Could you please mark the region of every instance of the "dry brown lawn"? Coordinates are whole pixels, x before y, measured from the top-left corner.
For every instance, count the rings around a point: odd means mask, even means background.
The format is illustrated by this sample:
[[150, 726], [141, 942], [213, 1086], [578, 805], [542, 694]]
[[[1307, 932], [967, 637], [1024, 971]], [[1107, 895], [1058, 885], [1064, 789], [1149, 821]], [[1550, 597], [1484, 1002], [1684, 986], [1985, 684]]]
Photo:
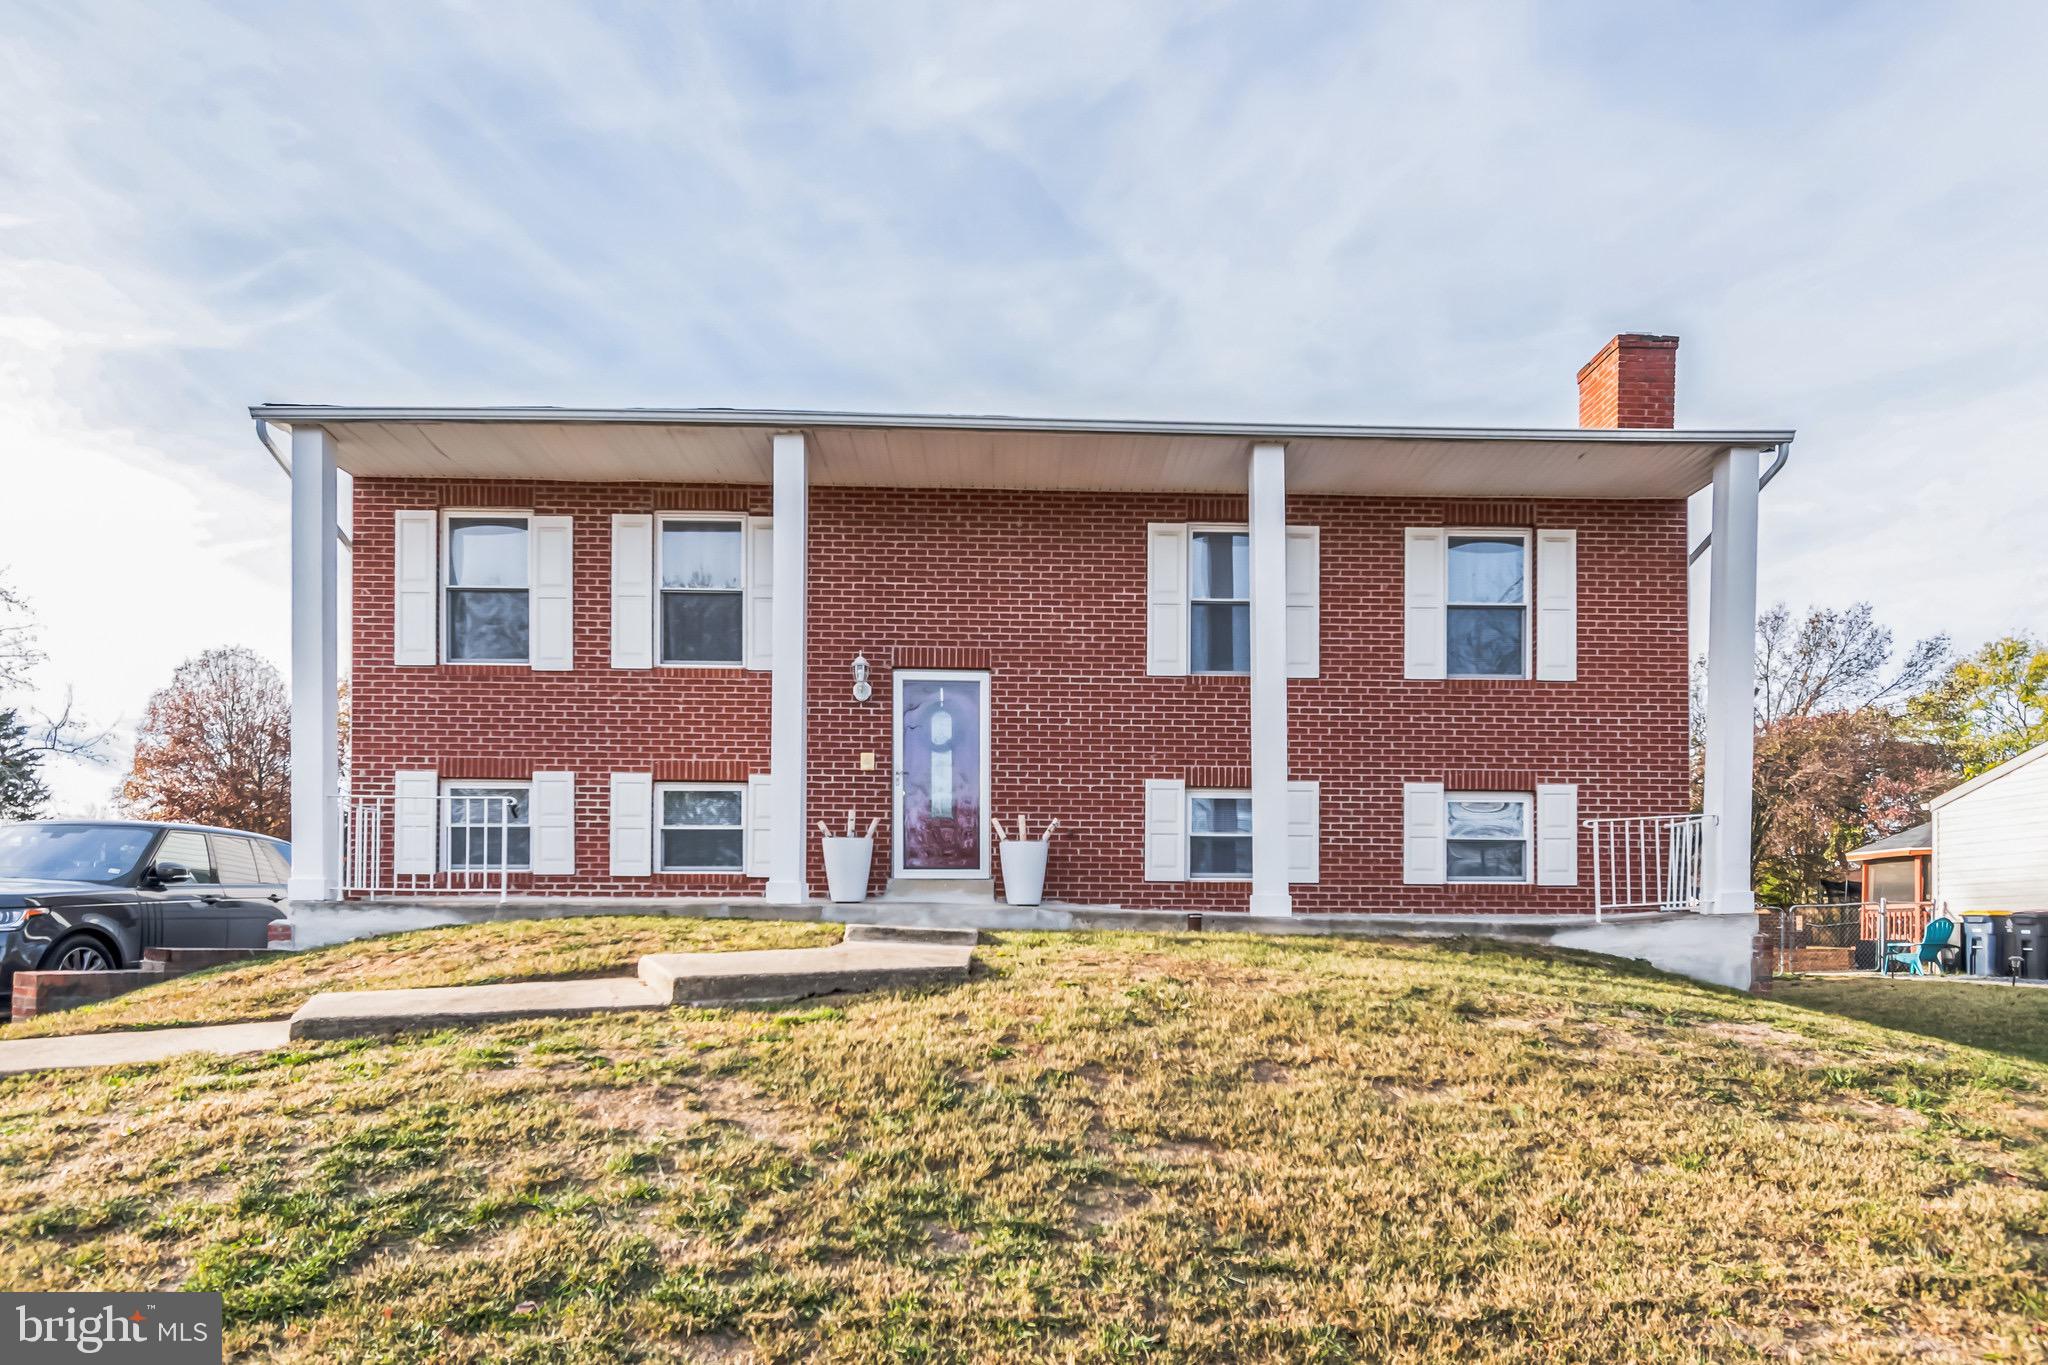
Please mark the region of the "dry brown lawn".
[[[771, 1011], [669, 1011], [0, 1081], [0, 1227], [13, 1289], [184, 1287], [222, 1290], [236, 1357], [276, 1361], [957, 1360], [1418, 1361], [2035, 1360], [2048, 1348], [2048, 1069], [2033, 1062], [1628, 970], [1499, 947], [1236, 936], [1005, 935], [979, 952], [987, 970], [964, 987]], [[753, 942], [759, 926], [707, 925], [705, 941]], [[351, 949], [389, 965], [404, 940]]]

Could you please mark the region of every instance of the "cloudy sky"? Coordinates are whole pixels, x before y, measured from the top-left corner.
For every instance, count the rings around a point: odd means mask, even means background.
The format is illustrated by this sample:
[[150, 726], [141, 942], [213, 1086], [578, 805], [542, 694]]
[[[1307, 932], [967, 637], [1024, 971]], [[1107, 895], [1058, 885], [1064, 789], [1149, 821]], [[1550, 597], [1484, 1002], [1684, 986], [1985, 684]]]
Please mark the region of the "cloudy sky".
[[124, 732], [181, 658], [226, 643], [286, 659], [286, 489], [245, 419], [250, 401], [731, 405], [1570, 426], [1575, 367], [1618, 329], [1681, 334], [1680, 424], [1798, 427], [1793, 464], [1764, 497], [1764, 595], [1800, 603], [1871, 599], [1900, 635], [2048, 630], [2048, 5], [1659, 3], [891, 5], [227, 4], [5, 0], [0, 31], [0, 567], [42, 618], [47, 695], [71, 684], [89, 716], [118, 727], [109, 766], [57, 774], [67, 810], [104, 800], [125, 763]]

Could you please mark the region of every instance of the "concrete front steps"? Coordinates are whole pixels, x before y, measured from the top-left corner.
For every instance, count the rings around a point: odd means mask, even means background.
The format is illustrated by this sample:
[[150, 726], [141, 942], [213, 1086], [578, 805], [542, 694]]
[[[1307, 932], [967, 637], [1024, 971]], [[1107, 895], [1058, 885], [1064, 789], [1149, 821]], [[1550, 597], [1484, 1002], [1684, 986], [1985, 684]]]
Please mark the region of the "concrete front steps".
[[324, 993], [309, 999], [291, 1019], [289, 1036], [295, 1040], [365, 1037], [518, 1019], [666, 1008], [677, 1005], [720, 1005], [776, 1003], [823, 995], [947, 984], [967, 980], [978, 935], [970, 930], [851, 925], [842, 943], [824, 948], [652, 954], [641, 958], [635, 978]]

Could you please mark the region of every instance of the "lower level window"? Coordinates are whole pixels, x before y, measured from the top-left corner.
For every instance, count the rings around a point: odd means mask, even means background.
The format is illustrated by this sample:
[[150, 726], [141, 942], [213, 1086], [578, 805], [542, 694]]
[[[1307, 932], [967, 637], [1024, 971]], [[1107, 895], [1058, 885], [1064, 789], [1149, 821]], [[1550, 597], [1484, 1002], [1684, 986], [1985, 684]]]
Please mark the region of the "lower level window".
[[1246, 792], [1194, 792], [1189, 795], [1189, 876], [1198, 879], [1243, 879], [1252, 876], [1252, 801]]
[[1447, 796], [1445, 874], [1449, 882], [1494, 882], [1517, 883], [1529, 881], [1532, 797], [1524, 794], [1492, 794], [1458, 793]]
[[521, 783], [449, 784], [444, 788], [446, 809], [446, 844], [449, 870], [461, 872], [523, 870], [530, 868], [531, 838], [528, 784]]
[[660, 821], [659, 838], [659, 867], [663, 872], [739, 872], [743, 870], [745, 789], [741, 787], [696, 785], [661, 787], [657, 793]]

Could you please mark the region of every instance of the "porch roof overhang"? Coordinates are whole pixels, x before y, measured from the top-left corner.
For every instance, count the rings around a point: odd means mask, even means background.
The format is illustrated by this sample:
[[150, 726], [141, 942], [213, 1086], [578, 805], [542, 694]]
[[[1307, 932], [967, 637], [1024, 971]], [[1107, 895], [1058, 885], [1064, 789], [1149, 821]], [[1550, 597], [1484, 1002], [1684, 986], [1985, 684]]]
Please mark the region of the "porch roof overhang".
[[774, 410], [514, 407], [356, 407], [276, 403], [253, 406], [249, 415], [262, 422], [324, 428], [334, 437], [338, 467], [355, 476], [753, 484], [772, 483], [771, 435], [800, 431], [809, 438], [812, 482], [819, 485], [1237, 493], [1245, 491], [1247, 450], [1257, 442], [1286, 443], [1288, 492], [1387, 496], [1684, 498], [1710, 482], [1714, 458], [1729, 448], [1766, 449], [1791, 443], [1792, 430], [1518, 429], [1074, 419]]

